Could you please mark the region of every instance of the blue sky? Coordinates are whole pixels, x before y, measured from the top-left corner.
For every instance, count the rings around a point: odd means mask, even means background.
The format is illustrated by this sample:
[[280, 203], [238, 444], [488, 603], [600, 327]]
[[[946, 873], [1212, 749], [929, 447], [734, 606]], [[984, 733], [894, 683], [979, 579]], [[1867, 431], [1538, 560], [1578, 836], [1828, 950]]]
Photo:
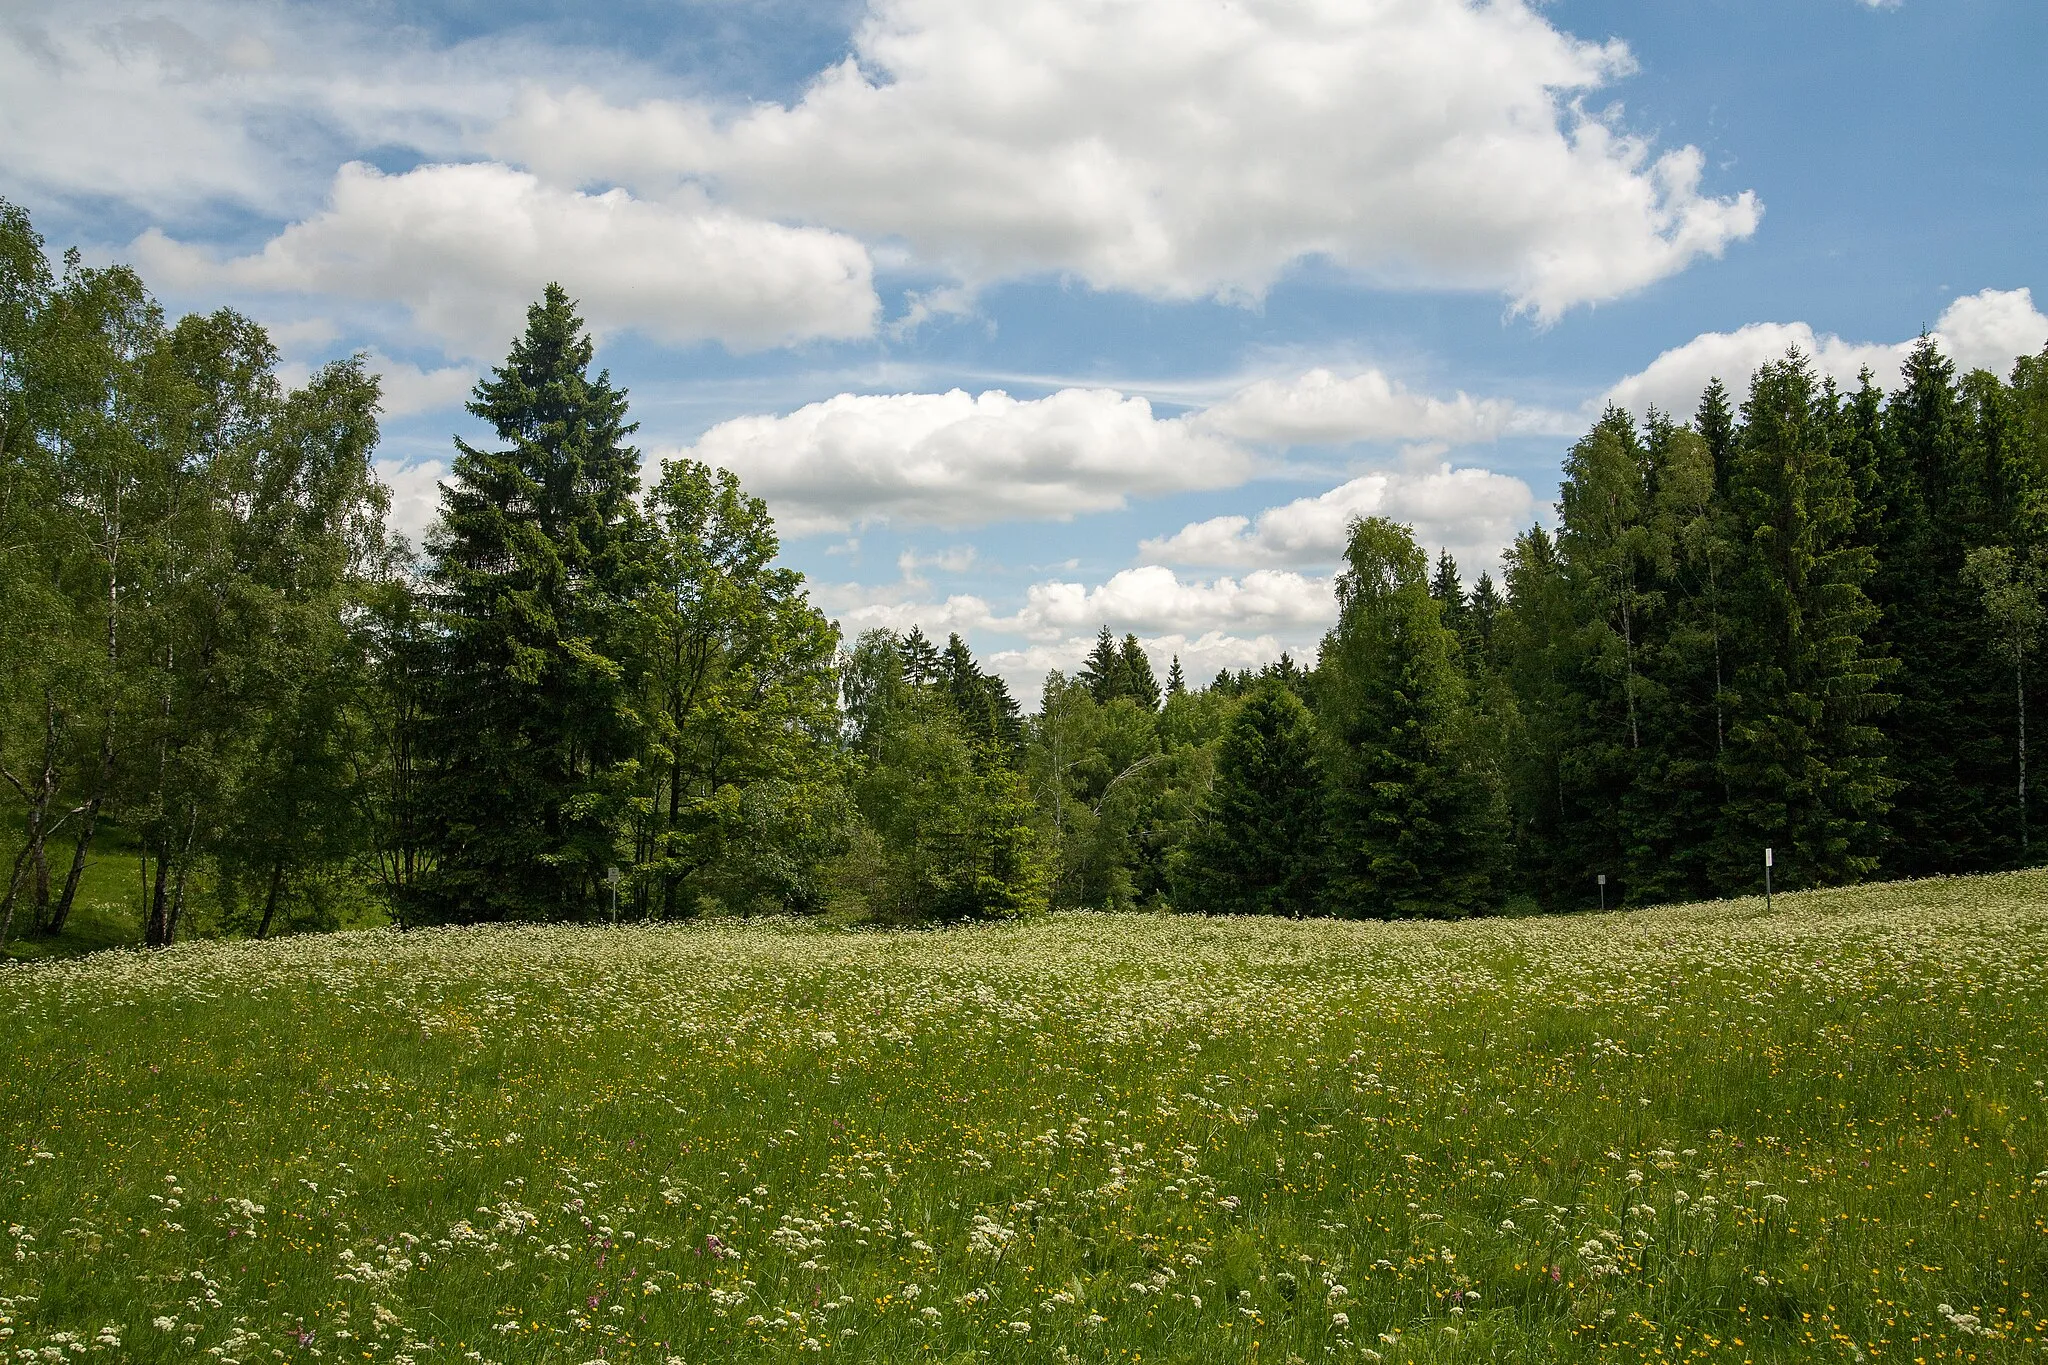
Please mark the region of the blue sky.
[[1103, 622], [1202, 674], [1313, 646], [1333, 612], [1329, 583], [1345, 520], [1370, 511], [1402, 517], [1477, 574], [1517, 527], [1547, 516], [1561, 452], [1605, 401], [1689, 410], [1700, 385], [1800, 344], [1830, 373], [1892, 372], [1903, 344], [1929, 330], [1963, 363], [2000, 368], [2045, 342], [2048, 126], [2037, 109], [2048, 12], [2037, 0], [1674, 0], [1666, 5], [1365, 0], [644, 0], [599, 7], [417, 0], [354, 5], [12, 0], [0, 14], [0, 194], [28, 206], [52, 243], [134, 263], [174, 308], [232, 303], [269, 324], [295, 370], [361, 348], [388, 379], [384, 467], [408, 530], [428, 519], [467, 386], [507, 345], [524, 304], [552, 277], [582, 298], [613, 373], [632, 390], [649, 459], [686, 452], [732, 467], [776, 509], [788, 555], [843, 627], [958, 629], [1029, 697], [1047, 667], [1072, 667]]

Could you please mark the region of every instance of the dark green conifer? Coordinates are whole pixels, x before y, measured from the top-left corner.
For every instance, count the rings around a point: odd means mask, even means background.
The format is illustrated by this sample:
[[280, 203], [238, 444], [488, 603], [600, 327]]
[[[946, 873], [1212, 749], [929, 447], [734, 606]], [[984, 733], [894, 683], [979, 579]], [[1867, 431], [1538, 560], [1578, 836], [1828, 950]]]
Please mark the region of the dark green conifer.
[[1503, 848], [1500, 812], [1469, 747], [1473, 731], [1464, 680], [1456, 663], [1456, 644], [1428, 590], [1427, 560], [1406, 527], [1373, 517], [1354, 524], [1338, 584], [1339, 622], [1324, 641], [1318, 672], [1319, 727], [1323, 735], [1330, 870], [1325, 896], [1333, 914], [1358, 917], [1462, 915], [1484, 910], [1496, 900], [1494, 872]]
[[1997, 517], [1969, 411], [1950, 360], [1925, 337], [1904, 363], [1901, 385], [1886, 406], [1876, 459], [1881, 518], [1867, 533], [1876, 559], [1868, 590], [1882, 616], [1875, 634], [1898, 660], [1897, 707], [1883, 722], [1892, 775], [1900, 784], [1890, 817], [1884, 865], [1899, 876], [1950, 873], [2001, 865], [2017, 854], [2016, 825], [2002, 774], [2009, 771], [2004, 671], [1995, 657], [1991, 630], [1961, 574], [1968, 550], [1975, 545], [2012, 543], [2010, 524]]
[[1117, 698], [1131, 695], [1130, 681], [1123, 653], [1108, 626], [1104, 624], [1101, 628], [1095, 645], [1085, 660], [1078, 677], [1098, 704], [1105, 704]]
[[1160, 704], [1161, 694], [1147, 654], [1134, 634], [1127, 633], [1122, 643], [1119, 662], [1125, 692], [1145, 711], [1156, 712]]
[[441, 644], [432, 723], [423, 730], [431, 754], [426, 810], [439, 863], [423, 889], [426, 914], [453, 919], [574, 917], [599, 911], [602, 876], [615, 861], [642, 731], [632, 698], [641, 664], [635, 653], [635, 600], [647, 572], [646, 540], [638, 505], [638, 453], [628, 443], [627, 398], [603, 373], [589, 374], [594, 348], [564, 291], [550, 284], [504, 363], [478, 384], [468, 410], [491, 425], [504, 448], [489, 451], [461, 442], [430, 546], [429, 588]]
[[1214, 782], [1199, 820], [1174, 868], [1175, 908], [1189, 912], [1278, 914], [1298, 917], [1318, 912], [1322, 837], [1320, 776], [1314, 723], [1305, 706], [1288, 688], [1269, 682], [1257, 688], [1235, 714], [1217, 752]]
[[1735, 412], [1728, 393], [1720, 378], [1710, 379], [1697, 408], [1692, 427], [1706, 443], [1712, 467], [1715, 494], [1723, 493], [1732, 453], [1735, 429]]
[[900, 641], [900, 652], [905, 679], [914, 686], [927, 686], [939, 682], [944, 675], [939, 652], [916, 624]]
[[1735, 655], [1723, 771], [1729, 789], [1716, 833], [1715, 876], [1724, 892], [1762, 886], [1762, 849], [1776, 848], [1778, 885], [1823, 885], [1857, 881], [1875, 868], [1882, 819], [1896, 785], [1885, 773], [1875, 722], [1891, 699], [1880, 690], [1892, 662], [1872, 652], [1863, 638], [1878, 616], [1862, 588], [1871, 571], [1871, 552], [1856, 543], [1852, 472], [1832, 443], [1837, 415], [1804, 356], [1795, 351], [1756, 372], [1728, 480], [1730, 513], [1740, 557], [1728, 601], [1729, 637]]
[[1439, 552], [1430, 586], [1430, 594], [1439, 604], [1441, 617], [1445, 625], [1462, 643], [1467, 627], [1467, 600], [1456, 561], [1446, 548]]

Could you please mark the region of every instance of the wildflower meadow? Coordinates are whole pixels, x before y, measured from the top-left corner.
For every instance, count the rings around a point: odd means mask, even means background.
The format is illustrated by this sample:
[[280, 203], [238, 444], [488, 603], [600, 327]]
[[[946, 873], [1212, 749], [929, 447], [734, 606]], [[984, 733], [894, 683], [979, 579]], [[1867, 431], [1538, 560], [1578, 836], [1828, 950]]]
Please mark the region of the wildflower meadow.
[[2048, 874], [1872, 886], [1605, 916], [1381, 924], [1078, 914], [927, 932], [850, 931], [792, 921], [364, 932], [111, 953], [0, 970], [0, 1350], [16, 1361], [648, 1362], [887, 1361], [1087, 1362], [2041, 1360], [2048, 1328]]

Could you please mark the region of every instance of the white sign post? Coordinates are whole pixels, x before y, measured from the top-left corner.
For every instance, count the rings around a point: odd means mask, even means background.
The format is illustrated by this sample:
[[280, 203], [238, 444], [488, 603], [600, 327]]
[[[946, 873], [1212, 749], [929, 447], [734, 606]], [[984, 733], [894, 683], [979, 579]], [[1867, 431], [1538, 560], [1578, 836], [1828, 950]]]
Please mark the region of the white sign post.
[[1600, 892], [1600, 903], [1601, 911], [1604, 913], [1606, 907], [1605, 896], [1605, 889], [1607, 882], [1607, 874], [1602, 873], [1597, 875], [1597, 882]]
[[1766, 882], [1767, 912], [1771, 909], [1772, 901], [1772, 880], [1773, 850], [1767, 846], [1764, 852], [1764, 865]]
[[618, 890], [622, 877], [621, 870], [617, 866], [613, 866], [608, 869], [606, 880], [612, 892], [612, 922], [615, 926], [618, 921]]

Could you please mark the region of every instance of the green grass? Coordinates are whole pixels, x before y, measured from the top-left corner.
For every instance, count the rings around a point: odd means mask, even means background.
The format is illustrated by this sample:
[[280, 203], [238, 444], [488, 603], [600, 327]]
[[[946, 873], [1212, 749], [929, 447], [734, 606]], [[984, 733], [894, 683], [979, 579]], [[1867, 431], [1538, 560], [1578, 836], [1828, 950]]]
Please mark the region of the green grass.
[[2039, 1360], [2048, 1330], [2048, 876], [2028, 874], [1867, 888], [1612, 916], [1388, 925], [1065, 915], [1017, 925], [893, 935], [778, 924], [359, 933], [112, 954], [0, 970], [0, 1346], [24, 1362], [66, 1355], [137, 1361], [618, 1362], [889, 1361]]
[[[17, 906], [14, 925], [0, 959], [23, 961], [75, 956], [111, 948], [137, 945], [141, 940], [143, 892], [134, 845], [118, 831], [102, 828], [88, 859], [64, 932], [58, 936], [38, 932], [32, 925], [33, 909], [26, 902]], [[56, 894], [70, 865], [71, 849], [67, 843], [52, 850], [52, 896]]]

